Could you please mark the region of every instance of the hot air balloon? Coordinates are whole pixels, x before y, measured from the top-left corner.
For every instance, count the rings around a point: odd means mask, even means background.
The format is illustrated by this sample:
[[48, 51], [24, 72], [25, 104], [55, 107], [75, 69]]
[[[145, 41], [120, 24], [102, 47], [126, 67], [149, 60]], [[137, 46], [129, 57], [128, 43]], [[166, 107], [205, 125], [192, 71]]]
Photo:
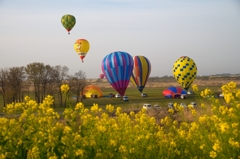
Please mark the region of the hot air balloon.
[[179, 87], [169, 87], [169, 88], [163, 91], [162, 94], [167, 98], [180, 98], [181, 95], [184, 94], [186, 95], [187, 93], [187, 91]]
[[83, 60], [88, 52], [90, 47], [90, 46], [89, 42], [85, 39], [78, 39], [74, 44], [74, 49], [76, 52], [80, 57], [80, 58], [82, 61], [83, 63]]
[[194, 61], [190, 58], [186, 56], [182, 56], [174, 63], [172, 71], [174, 76], [174, 77], [182, 87], [186, 90], [188, 90], [190, 86], [196, 77], [197, 73], [197, 67]]
[[104, 78], [104, 74], [100, 74], [99, 76], [101, 80], [102, 79]]
[[91, 98], [97, 96], [98, 97], [102, 97], [102, 92], [100, 88], [98, 86], [94, 85], [89, 85], [85, 87], [84, 88], [82, 94], [86, 96], [84, 97]]
[[133, 57], [134, 65], [130, 80], [137, 88], [140, 92], [142, 92], [144, 88], [149, 76], [151, 72], [151, 64], [149, 60], [146, 57], [142, 56], [135, 56]]
[[68, 32], [69, 35], [70, 33], [70, 32], [74, 26], [76, 22], [76, 20], [74, 16], [69, 14], [65, 14], [67, 15], [63, 15], [61, 19], [61, 22], [64, 27]]
[[126, 52], [118, 51], [110, 53], [106, 56], [105, 57], [102, 62], [102, 71], [105, 77], [115, 90], [122, 96], [124, 96], [124, 95], [129, 83], [133, 68], [133, 60], [131, 55]]

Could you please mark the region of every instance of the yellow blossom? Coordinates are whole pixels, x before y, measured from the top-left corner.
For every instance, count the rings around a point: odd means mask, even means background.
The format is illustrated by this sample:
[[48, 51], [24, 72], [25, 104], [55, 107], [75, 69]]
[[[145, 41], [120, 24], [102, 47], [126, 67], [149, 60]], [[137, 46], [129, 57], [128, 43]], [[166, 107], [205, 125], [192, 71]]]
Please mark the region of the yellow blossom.
[[232, 81], [227, 84], [227, 85], [229, 88], [230, 89], [235, 89], [237, 85], [235, 82]]
[[200, 96], [204, 98], [208, 97], [212, 95], [212, 91], [208, 88], [206, 88], [203, 92], [202, 90]]
[[229, 129], [229, 125], [225, 122], [223, 123], [221, 123], [219, 124], [220, 130], [223, 134], [225, 132]]
[[122, 152], [126, 152], [127, 151], [126, 146], [122, 145], [119, 147], [119, 151]]
[[210, 154], [211, 159], [212, 158], [216, 158], [217, 157], [217, 153], [215, 151], [211, 151]]
[[76, 156], [83, 156], [84, 150], [80, 149], [78, 149], [75, 153]]
[[237, 90], [236, 94], [234, 95], [238, 98], [240, 98], [240, 90]]
[[69, 91], [69, 87], [68, 84], [62, 84], [61, 87], [61, 92], [63, 93], [67, 93]]
[[25, 96], [24, 99], [26, 102], [30, 100], [31, 98], [29, 96]]
[[214, 147], [212, 147], [214, 151], [219, 152], [223, 151], [222, 150], [219, 140], [216, 140], [216, 141], [213, 146]]
[[198, 90], [198, 86], [195, 84], [192, 85], [193, 92], [197, 92]]
[[84, 106], [82, 102], [80, 102], [76, 104], [75, 109], [76, 110], [84, 109]]
[[204, 149], [205, 145], [206, 144], [203, 144], [199, 147], [202, 151]]
[[171, 107], [169, 110], [168, 108], [168, 112], [172, 114], [174, 113], [174, 111]]
[[114, 105], [113, 107], [110, 103], [110, 105], [106, 105], [106, 110], [108, 110], [111, 114], [114, 110]]

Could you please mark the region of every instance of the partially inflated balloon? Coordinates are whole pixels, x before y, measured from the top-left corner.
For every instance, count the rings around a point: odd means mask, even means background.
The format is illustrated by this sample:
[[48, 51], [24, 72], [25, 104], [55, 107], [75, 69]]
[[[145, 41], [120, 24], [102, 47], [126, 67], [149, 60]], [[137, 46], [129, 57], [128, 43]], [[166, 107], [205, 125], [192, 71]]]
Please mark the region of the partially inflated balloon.
[[76, 20], [74, 16], [69, 14], [67, 14], [63, 16], [62, 15], [61, 22], [64, 27], [68, 32], [69, 35], [70, 33], [70, 32], [74, 26], [76, 22]]
[[172, 69], [174, 77], [178, 82], [184, 89], [188, 90], [190, 86], [196, 77], [197, 73], [197, 67], [194, 61], [190, 58], [186, 56], [182, 56], [175, 62]]
[[83, 63], [83, 60], [87, 54], [89, 50], [90, 46], [89, 42], [85, 39], [78, 39], [74, 44], [74, 49], [76, 52], [80, 57], [80, 58], [82, 61]]
[[133, 60], [131, 55], [125, 52], [119, 51], [108, 54], [104, 59], [103, 59], [101, 67], [105, 77], [115, 90], [122, 96], [124, 96], [124, 95], [129, 83], [133, 68]]
[[142, 92], [144, 88], [149, 76], [151, 72], [151, 64], [150, 62], [146, 57], [142, 56], [135, 56], [133, 57], [134, 65], [132, 73], [131, 78], [130, 77], [132, 83], [136, 86], [139, 91]]
[[89, 85], [85, 87], [84, 86], [83, 93], [87, 98], [91, 98], [93, 94], [94, 95], [97, 95], [98, 97], [102, 97], [102, 93], [101, 89], [97, 86], [93, 85]]

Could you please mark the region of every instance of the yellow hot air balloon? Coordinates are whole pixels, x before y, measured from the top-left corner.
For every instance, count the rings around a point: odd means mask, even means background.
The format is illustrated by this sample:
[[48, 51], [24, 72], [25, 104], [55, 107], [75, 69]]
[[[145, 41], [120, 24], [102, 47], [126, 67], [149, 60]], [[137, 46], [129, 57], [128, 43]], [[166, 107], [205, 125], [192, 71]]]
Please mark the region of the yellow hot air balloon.
[[78, 39], [74, 44], [74, 49], [76, 52], [80, 57], [80, 58], [82, 61], [83, 63], [83, 60], [88, 52], [90, 47], [90, 46], [89, 42], [85, 39]]
[[102, 92], [100, 88], [98, 86], [94, 85], [89, 85], [85, 87], [84, 86], [83, 93], [82, 94], [86, 96], [84, 97], [91, 98], [93, 98], [91, 97], [97, 95], [97, 97], [102, 97]]
[[173, 67], [172, 72], [174, 76], [174, 77], [182, 87], [186, 90], [188, 90], [190, 86], [196, 77], [197, 75], [197, 67], [194, 61], [190, 58], [186, 56], [182, 56], [174, 63]]

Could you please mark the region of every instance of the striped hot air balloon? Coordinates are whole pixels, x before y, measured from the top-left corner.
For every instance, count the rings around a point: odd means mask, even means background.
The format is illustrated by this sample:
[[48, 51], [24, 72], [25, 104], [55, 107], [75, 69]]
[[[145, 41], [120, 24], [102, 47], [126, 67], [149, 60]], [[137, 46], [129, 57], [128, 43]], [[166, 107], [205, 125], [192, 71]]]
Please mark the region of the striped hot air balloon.
[[118, 51], [108, 54], [103, 60], [102, 63], [102, 71], [105, 77], [115, 90], [122, 96], [124, 96], [124, 95], [129, 83], [133, 68], [133, 60], [131, 55], [126, 52]]
[[135, 56], [133, 57], [134, 65], [130, 80], [137, 88], [140, 92], [142, 92], [147, 82], [149, 76], [151, 72], [151, 64], [149, 60], [146, 57], [142, 56]]

